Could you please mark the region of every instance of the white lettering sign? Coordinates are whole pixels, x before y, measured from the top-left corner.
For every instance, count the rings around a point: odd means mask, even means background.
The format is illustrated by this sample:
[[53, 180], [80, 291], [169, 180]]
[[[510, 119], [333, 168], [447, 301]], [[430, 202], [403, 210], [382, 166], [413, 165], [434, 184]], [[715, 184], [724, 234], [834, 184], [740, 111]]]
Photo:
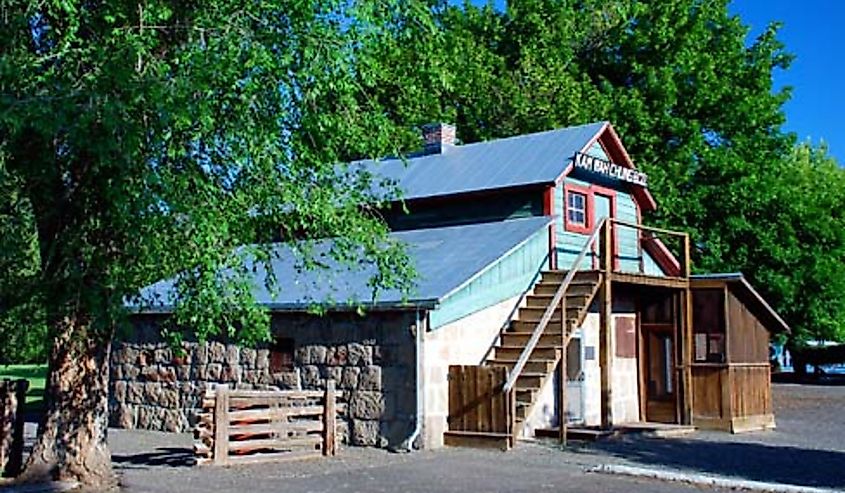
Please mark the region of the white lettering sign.
[[648, 177], [645, 173], [619, 165], [610, 162], [590, 155], [579, 152], [575, 154], [574, 163], [575, 167], [633, 184], [647, 188]]

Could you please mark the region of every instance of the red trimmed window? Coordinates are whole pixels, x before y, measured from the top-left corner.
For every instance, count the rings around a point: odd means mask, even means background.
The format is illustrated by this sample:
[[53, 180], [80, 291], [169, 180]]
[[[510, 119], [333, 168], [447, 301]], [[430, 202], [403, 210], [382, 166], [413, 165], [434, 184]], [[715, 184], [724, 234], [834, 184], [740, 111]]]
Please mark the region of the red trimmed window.
[[588, 233], [590, 229], [591, 216], [592, 212], [590, 207], [591, 197], [589, 190], [571, 186], [565, 187], [565, 209], [564, 213], [565, 223], [565, 230], [577, 233]]

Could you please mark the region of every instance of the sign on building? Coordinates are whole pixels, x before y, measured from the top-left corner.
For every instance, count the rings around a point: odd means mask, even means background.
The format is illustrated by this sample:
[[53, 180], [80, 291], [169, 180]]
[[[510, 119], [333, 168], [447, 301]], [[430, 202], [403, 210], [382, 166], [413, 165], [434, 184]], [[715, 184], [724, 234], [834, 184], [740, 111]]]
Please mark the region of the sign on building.
[[603, 175], [607, 177], [630, 183], [647, 188], [648, 175], [644, 173], [634, 169], [615, 164], [609, 161], [583, 153], [577, 152], [574, 158], [574, 166], [587, 171]]

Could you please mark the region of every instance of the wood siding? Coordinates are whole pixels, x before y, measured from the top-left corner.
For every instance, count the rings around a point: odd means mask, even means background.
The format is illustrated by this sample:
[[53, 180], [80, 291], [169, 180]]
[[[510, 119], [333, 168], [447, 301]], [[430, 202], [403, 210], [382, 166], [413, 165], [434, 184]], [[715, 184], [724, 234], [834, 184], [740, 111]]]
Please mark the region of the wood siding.
[[728, 354], [728, 361], [732, 363], [768, 363], [769, 349], [769, 333], [760, 321], [736, 295], [733, 290], [729, 289], [727, 298]]

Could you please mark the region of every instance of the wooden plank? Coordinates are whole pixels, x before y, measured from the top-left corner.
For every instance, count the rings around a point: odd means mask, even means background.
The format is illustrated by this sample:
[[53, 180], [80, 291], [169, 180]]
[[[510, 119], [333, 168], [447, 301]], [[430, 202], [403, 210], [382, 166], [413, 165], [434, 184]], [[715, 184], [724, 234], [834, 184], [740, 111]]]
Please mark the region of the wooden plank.
[[315, 420], [313, 421], [275, 422], [259, 424], [238, 424], [230, 425], [229, 430], [229, 435], [256, 436], [274, 434], [280, 434], [287, 435], [291, 432], [297, 434], [301, 434], [315, 432], [324, 432], [323, 421]]
[[233, 441], [229, 443], [229, 450], [231, 454], [239, 454], [261, 450], [282, 450], [307, 449], [314, 451], [319, 450], [323, 441], [320, 436], [316, 435], [301, 438], [291, 439], [286, 438], [282, 439], [253, 439], [241, 441]]
[[223, 384], [217, 386], [215, 394], [214, 421], [214, 449], [213, 460], [215, 465], [224, 465], [228, 464], [229, 448], [229, 438], [228, 434], [229, 422], [229, 390], [228, 385]]
[[245, 398], [267, 398], [290, 399], [306, 399], [311, 398], [320, 399], [324, 397], [324, 392], [320, 390], [292, 390], [284, 391], [244, 390], [230, 390], [230, 399]]
[[[559, 369], [558, 378], [559, 379], [558, 386], [560, 394], [558, 415], [560, 416], [560, 422], [558, 440], [563, 446], [566, 446], [566, 431], [569, 419], [567, 415], [566, 388], [568, 384], [567, 359], [568, 354], [569, 338], [567, 333], [566, 320], [562, 320], [561, 324], [560, 339], [561, 344]], [[566, 298], [563, 298], [560, 303], [560, 309], [561, 313], [566, 313]]]
[[[612, 412], [611, 353], [612, 342], [611, 338], [612, 312], [612, 292], [611, 287], [613, 275], [607, 275], [600, 288], [600, 338], [599, 347], [600, 381], [601, 399], [600, 403], [602, 428], [608, 429], [613, 425]], [[605, 227], [601, 246], [602, 252], [602, 265], [606, 273], [612, 273], [612, 236], [610, 227]]]
[[328, 380], [325, 392], [324, 401], [324, 411], [323, 418], [324, 432], [322, 448], [323, 455], [330, 456], [334, 456], [337, 448], [336, 443], [336, 409], [335, 380]]
[[243, 421], [252, 422], [265, 420], [267, 421], [280, 419], [288, 416], [293, 417], [298, 417], [313, 416], [318, 417], [323, 415], [323, 406], [305, 406], [303, 407], [269, 408], [259, 409], [239, 410], [229, 412], [229, 419], [233, 422]]

